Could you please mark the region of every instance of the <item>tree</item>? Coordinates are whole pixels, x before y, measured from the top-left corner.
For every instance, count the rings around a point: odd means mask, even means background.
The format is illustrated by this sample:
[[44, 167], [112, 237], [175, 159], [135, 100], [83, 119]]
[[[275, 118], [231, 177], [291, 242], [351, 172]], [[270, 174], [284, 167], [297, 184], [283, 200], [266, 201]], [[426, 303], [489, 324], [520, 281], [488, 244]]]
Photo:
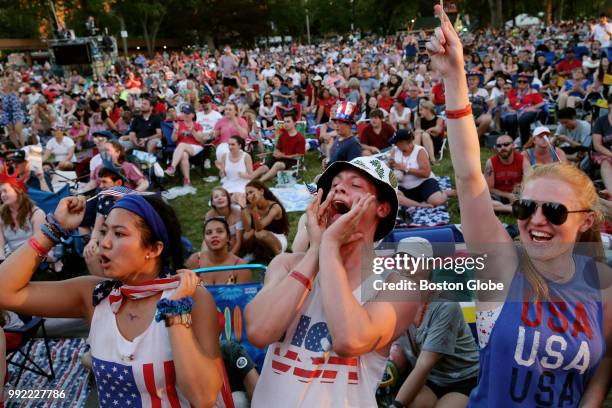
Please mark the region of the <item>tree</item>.
[[502, 27], [504, 23], [502, 7], [502, 0], [488, 0], [490, 12], [491, 25], [496, 28]]
[[113, 4], [113, 9], [124, 17], [125, 21], [132, 22], [139, 21], [149, 56], [152, 57], [155, 52], [155, 43], [161, 26], [167, 14], [169, 9], [175, 6], [172, 0], [167, 1], [159, 0], [123, 0]]

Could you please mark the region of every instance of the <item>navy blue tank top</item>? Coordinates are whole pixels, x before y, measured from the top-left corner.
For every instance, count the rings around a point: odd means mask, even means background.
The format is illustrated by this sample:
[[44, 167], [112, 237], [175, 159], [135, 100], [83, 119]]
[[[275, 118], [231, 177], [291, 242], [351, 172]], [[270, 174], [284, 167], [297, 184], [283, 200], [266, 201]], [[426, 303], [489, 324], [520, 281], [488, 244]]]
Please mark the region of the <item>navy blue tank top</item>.
[[589, 258], [575, 255], [576, 272], [570, 281], [562, 284], [547, 281], [550, 293], [548, 301], [534, 303], [531, 286], [521, 270], [515, 273], [507, 299], [495, 324], [488, 343], [480, 352], [479, 384], [470, 394], [469, 407], [577, 407], [605, 352], [605, 342], [603, 334], [601, 291], [596, 266]]

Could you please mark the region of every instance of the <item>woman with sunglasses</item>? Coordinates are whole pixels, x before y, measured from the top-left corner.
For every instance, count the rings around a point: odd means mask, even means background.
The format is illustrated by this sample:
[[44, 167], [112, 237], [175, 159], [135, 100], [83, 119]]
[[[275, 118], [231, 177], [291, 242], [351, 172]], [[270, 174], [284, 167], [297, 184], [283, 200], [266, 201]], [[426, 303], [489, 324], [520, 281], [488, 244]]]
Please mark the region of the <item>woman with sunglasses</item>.
[[529, 138], [531, 124], [541, 117], [545, 102], [541, 94], [536, 90], [531, 88], [530, 82], [532, 77], [526, 74], [519, 74], [518, 78], [516, 81], [516, 87], [508, 92], [509, 106], [502, 118], [502, 126], [511, 136], [516, 137], [518, 130], [521, 140], [521, 145], [524, 146], [527, 142]]
[[597, 193], [589, 178], [574, 166], [555, 164], [537, 167], [523, 182], [519, 200], [514, 206], [522, 249], [517, 252], [509, 235], [495, 215], [485, 179], [481, 171], [479, 142], [468, 99], [464, 70], [462, 45], [449, 19], [440, 6], [436, 5], [435, 13], [442, 21], [427, 45], [433, 68], [439, 71], [445, 82], [449, 145], [456, 178], [463, 233], [470, 252], [487, 253], [487, 266], [478, 276], [493, 279], [503, 285], [503, 291], [478, 293], [477, 307], [477, 325], [480, 349], [480, 370], [478, 386], [470, 395], [469, 406], [474, 407], [601, 406], [607, 392], [612, 364], [612, 275], [592, 259], [576, 254], [578, 243], [587, 242], [592, 252], [601, 254], [603, 250], [598, 229], [600, 220]]
[[192, 272], [184, 269], [180, 227], [173, 209], [157, 197], [130, 194], [117, 201], [102, 226], [99, 257], [106, 280], [90, 276], [55, 282], [31, 282], [32, 275], [49, 250], [79, 226], [84, 216], [85, 202], [84, 197], [70, 197], [63, 199], [38, 232], [0, 265], [0, 307], [23, 314], [50, 317], [86, 318], [92, 324], [89, 337], [95, 377], [101, 406], [112, 406], [102, 391], [112, 386], [128, 389], [135, 405], [142, 406], [210, 407], [220, 400], [222, 381], [217, 314], [214, 299], [204, 288], [199, 287], [199, 278]]

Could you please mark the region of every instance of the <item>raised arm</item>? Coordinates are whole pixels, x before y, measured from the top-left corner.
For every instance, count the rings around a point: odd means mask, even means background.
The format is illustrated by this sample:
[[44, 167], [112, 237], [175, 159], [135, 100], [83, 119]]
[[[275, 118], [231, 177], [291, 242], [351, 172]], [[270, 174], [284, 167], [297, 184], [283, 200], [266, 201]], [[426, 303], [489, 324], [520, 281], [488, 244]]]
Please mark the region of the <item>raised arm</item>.
[[320, 204], [321, 189], [316, 197], [309, 205], [307, 211], [307, 226], [310, 243], [309, 247], [305, 254], [282, 254], [274, 258], [267, 270], [264, 282], [264, 286], [254, 299], [246, 306], [245, 313], [246, 328], [249, 341], [258, 347], [263, 347], [280, 339], [300, 309], [308, 292], [305, 286], [296, 279], [290, 276], [291, 271], [297, 271], [312, 281], [316, 275], [319, 263], [319, 247], [324, 223], [323, 214], [331, 202], [331, 193], [324, 203]]
[[[93, 306], [91, 300], [93, 289], [100, 280], [99, 278], [83, 277], [63, 281], [51, 282], [34, 282], [30, 281], [40, 261], [37, 253], [29, 243], [24, 243], [0, 265], [0, 309], [6, 309], [25, 314], [49, 317], [85, 317], [90, 318], [93, 313]], [[69, 197], [62, 200], [55, 212], [56, 217], [62, 226], [69, 230], [78, 227], [83, 217], [85, 200], [81, 197]], [[54, 244], [46, 235], [39, 231], [35, 233], [33, 237], [42, 247], [43, 251], [49, 251]]]
[[182, 281], [171, 299], [177, 300], [187, 296], [193, 296], [194, 302], [192, 314], [193, 326], [190, 328], [180, 324], [171, 325], [168, 329], [173, 358], [176, 368], [176, 382], [193, 406], [204, 407], [213, 407], [222, 384], [221, 361], [219, 346], [219, 330], [214, 299], [207, 291], [199, 286], [199, 278], [191, 271], [182, 270], [178, 273]]
[[[447, 127], [448, 139], [455, 176], [460, 208], [462, 229], [467, 243], [478, 243], [484, 236], [491, 242], [511, 242], [510, 238], [495, 215], [486, 181], [481, 170], [479, 141], [473, 115], [465, 115], [460, 118], [447, 120]], [[436, 4], [435, 9], [436, 14], [441, 20], [441, 27], [437, 28], [427, 45], [428, 50], [431, 56], [432, 65], [441, 75], [444, 80], [447, 112], [466, 108], [469, 104], [463, 57], [463, 47], [449, 19], [440, 6]]]
[[355, 228], [360, 222], [365, 211], [372, 210], [374, 196], [369, 194], [363, 196], [353, 208], [334, 222], [324, 233], [321, 242], [319, 260], [319, 277], [325, 317], [333, 342], [333, 349], [339, 356], [350, 357], [362, 355], [385, 347], [402, 333], [413, 320], [418, 304], [417, 302], [392, 302], [376, 299], [363, 305], [354, 296], [340, 252], [341, 247], [362, 238], [361, 233], [355, 233]]

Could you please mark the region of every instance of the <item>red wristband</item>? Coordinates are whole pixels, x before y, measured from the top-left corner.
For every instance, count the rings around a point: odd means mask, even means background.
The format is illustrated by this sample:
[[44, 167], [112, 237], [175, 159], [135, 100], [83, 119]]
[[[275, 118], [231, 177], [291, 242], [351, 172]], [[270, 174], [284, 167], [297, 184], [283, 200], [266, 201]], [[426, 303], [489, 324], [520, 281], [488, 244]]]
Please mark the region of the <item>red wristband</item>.
[[45, 257], [48, 251], [45, 251], [45, 250], [39, 242], [33, 237], [31, 237], [28, 241], [29, 244], [32, 248], [37, 253], [38, 257], [43, 258]]
[[472, 114], [472, 105], [468, 104], [465, 108], [461, 109], [453, 110], [446, 110], [445, 112], [447, 119], [458, 119]]
[[299, 282], [310, 291], [311, 289], [312, 291], [312, 281], [306, 277], [306, 276], [299, 272], [295, 270], [291, 272], [289, 276], [295, 279]]

